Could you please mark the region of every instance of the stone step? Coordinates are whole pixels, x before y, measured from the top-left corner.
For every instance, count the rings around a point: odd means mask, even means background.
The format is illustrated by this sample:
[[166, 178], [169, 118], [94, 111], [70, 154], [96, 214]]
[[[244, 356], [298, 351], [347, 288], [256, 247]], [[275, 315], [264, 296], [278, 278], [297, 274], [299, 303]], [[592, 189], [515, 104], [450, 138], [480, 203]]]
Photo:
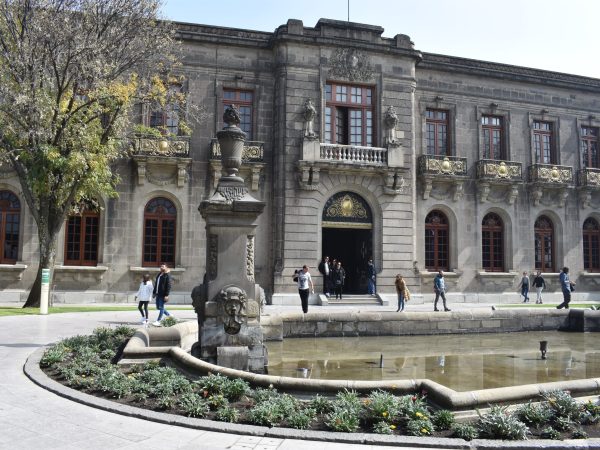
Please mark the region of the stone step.
[[348, 294], [343, 296], [342, 300], [336, 300], [334, 296], [330, 296], [327, 303], [332, 304], [338, 305], [343, 304], [366, 304], [370, 305], [377, 304], [381, 304], [379, 297], [375, 297], [368, 295], [352, 295]]

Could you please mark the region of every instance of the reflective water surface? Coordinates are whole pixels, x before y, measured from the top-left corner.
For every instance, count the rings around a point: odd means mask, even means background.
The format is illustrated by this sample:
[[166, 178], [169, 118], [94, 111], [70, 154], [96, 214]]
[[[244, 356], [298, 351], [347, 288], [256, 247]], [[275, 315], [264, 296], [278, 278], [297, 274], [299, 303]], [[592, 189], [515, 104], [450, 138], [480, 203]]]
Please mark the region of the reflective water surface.
[[[286, 339], [282, 342], [268, 342], [270, 375], [324, 379], [382, 380], [389, 379], [430, 379], [458, 391], [465, 391], [537, 383], [587, 378], [600, 377], [600, 335], [592, 333], [567, 333], [553, 332], [534, 332], [429, 336], [408, 336]], [[547, 359], [541, 359], [540, 341], [548, 341]], [[380, 368], [381, 354], [383, 364]]]

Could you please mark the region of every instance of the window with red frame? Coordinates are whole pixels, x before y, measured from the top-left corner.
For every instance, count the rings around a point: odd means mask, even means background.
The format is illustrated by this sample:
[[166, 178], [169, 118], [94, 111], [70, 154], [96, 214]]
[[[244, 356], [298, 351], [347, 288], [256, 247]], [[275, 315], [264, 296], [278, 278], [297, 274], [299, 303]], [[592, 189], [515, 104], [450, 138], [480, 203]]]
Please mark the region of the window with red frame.
[[427, 269], [435, 271], [440, 270], [449, 270], [449, 229], [448, 220], [445, 214], [440, 211], [432, 211], [427, 216], [425, 220], [425, 265]]
[[533, 123], [533, 140], [536, 163], [545, 164], [556, 164], [556, 161], [554, 149], [553, 124], [549, 122], [535, 121]]
[[555, 265], [553, 251], [554, 253], [554, 242], [553, 223], [547, 216], [540, 216], [536, 221], [534, 225], [534, 233], [535, 239], [534, 243], [535, 263], [535, 269], [544, 272], [554, 272]]
[[[179, 135], [180, 105], [176, 102], [169, 102], [164, 107], [151, 110], [149, 115], [148, 124], [150, 127], [160, 129], [165, 134]], [[168, 88], [172, 96], [182, 93], [183, 89], [182, 85], [178, 84], [171, 84]]]
[[97, 265], [98, 259], [99, 231], [99, 214], [92, 211], [85, 210], [83, 213], [69, 216], [66, 225], [65, 248], [65, 265], [74, 265], [93, 266]]
[[502, 160], [506, 159], [505, 155], [504, 142], [503, 117], [483, 115], [481, 121], [483, 136], [483, 159]]
[[426, 137], [427, 155], [444, 156], [449, 156], [449, 112], [445, 110], [426, 109]]
[[370, 87], [349, 85], [333, 83], [327, 83], [325, 87], [326, 100], [325, 117], [325, 129], [324, 138], [326, 143], [361, 146], [374, 146], [374, 116], [373, 112], [374, 90]]
[[223, 103], [225, 108], [235, 103], [240, 115], [240, 129], [246, 133], [246, 140], [252, 140], [252, 125], [253, 91], [243, 90], [223, 89]]
[[583, 225], [583, 244], [584, 270], [590, 272], [600, 272], [600, 226], [597, 220], [593, 218], [587, 218]]
[[598, 143], [599, 129], [596, 127], [589, 127], [585, 126], [581, 128], [581, 150], [583, 162], [583, 167], [588, 168], [600, 168], [600, 161], [598, 149]]
[[20, 202], [16, 195], [9, 191], [0, 191], [0, 243], [2, 250], [0, 257], [0, 263], [7, 264], [13, 264], [17, 262], [18, 257], [20, 226], [20, 212], [21, 214]]
[[484, 271], [497, 272], [504, 272], [504, 254], [503, 231], [503, 224], [502, 220], [497, 214], [489, 213], [482, 219], [482, 263]]
[[175, 255], [177, 212], [175, 205], [168, 199], [162, 197], [158, 197], [149, 201], [145, 207], [144, 216], [143, 258], [143, 266], [149, 267], [154, 266], [158, 266], [162, 263], [166, 263], [171, 267], [175, 267]]

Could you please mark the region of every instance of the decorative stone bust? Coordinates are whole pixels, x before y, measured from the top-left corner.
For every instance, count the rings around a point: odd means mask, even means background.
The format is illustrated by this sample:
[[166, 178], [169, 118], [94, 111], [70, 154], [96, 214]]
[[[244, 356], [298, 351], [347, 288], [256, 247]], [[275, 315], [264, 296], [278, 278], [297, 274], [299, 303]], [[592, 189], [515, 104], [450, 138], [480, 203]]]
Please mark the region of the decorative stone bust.
[[226, 124], [230, 127], [239, 125], [241, 121], [238, 110], [237, 111], [236, 105], [233, 104], [226, 108], [223, 115], [223, 119]]
[[303, 111], [304, 125], [305, 131], [304, 136], [310, 138], [315, 138], [316, 134], [313, 127], [314, 125], [314, 120], [316, 116], [316, 109], [312, 103], [311, 99], [307, 99], [304, 104]]
[[246, 293], [241, 289], [234, 286], [221, 290], [219, 297], [222, 308], [222, 319], [224, 327], [224, 330], [227, 334], [234, 335], [239, 333], [244, 322], [246, 313]]

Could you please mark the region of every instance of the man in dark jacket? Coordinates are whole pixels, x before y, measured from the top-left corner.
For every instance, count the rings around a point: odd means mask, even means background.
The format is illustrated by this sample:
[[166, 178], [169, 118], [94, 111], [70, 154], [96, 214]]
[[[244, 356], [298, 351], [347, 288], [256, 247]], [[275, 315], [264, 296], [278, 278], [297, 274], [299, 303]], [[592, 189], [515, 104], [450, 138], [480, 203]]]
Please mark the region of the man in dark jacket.
[[164, 262], [160, 266], [160, 271], [156, 278], [155, 285], [153, 289], [153, 296], [156, 301], [156, 306], [159, 311], [159, 315], [157, 319], [153, 324], [155, 326], [160, 326], [163, 314], [168, 317], [172, 315], [166, 310], [165, 305], [169, 301], [169, 296], [172, 286], [172, 280], [168, 266]]
[[330, 286], [329, 288], [330, 280], [330, 275], [331, 267], [329, 261], [329, 257], [326, 255], [318, 266], [318, 271], [322, 274], [323, 278], [323, 293], [329, 298]]

